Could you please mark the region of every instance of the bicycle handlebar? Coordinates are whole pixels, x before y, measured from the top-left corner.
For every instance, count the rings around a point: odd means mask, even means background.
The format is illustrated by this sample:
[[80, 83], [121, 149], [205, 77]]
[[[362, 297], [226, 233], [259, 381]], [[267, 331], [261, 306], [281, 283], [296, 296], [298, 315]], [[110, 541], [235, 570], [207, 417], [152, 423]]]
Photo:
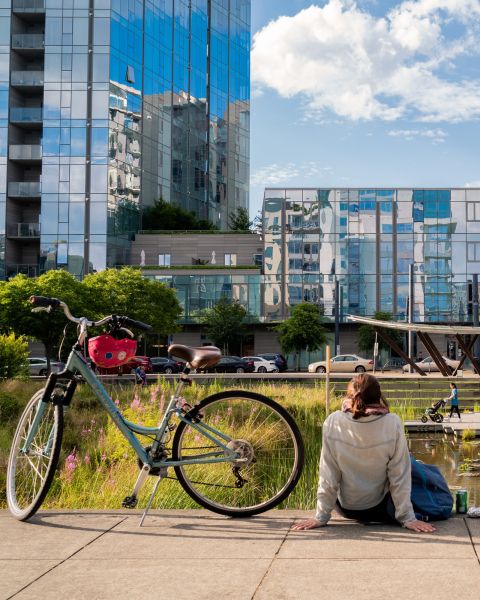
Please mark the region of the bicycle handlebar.
[[29, 298], [30, 303], [39, 308], [54, 308], [61, 307], [69, 320], [75, 323], [83, 323], [87, 326], [100, 326], [105, 324], [112, 320], [118, 322], [120, 326], [130, 326], [145, 331], [149, 331], [153, 327], [147, 324], [130, 318], [126, 316], [120, 316], [112, 315], [105, 317], [98, 321], [90, 321], [84, 318], [77, 318], [72, 315], [67, 305], [62, 301], [56, 298], [50, 298], [42, 296], [36, 296], [34, 295]]

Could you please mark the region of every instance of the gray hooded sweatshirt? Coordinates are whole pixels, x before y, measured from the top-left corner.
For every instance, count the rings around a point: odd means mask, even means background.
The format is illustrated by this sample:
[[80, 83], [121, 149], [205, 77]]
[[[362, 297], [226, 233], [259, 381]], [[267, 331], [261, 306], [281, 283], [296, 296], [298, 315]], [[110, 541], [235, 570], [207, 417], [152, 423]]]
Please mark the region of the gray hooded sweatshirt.
[[342, 507], [353, 510], [362, 510], [374, 507], [380, 503], [389, 490], [395, 507], [395, 518], [403, 525], [415, 520], [415, 516], [410, 498], [411, 490], [411, 465], [407, 442], [404, 434], [403, 425], [399, 417], [391, 413], [379, 416], [368, 416], [354, 420], [351, 413], [338, 411], [331, 414], [325, 421], [323, 427], [323, 442], [320, 460], [320, 476], [317, 496], [318, 500], [315, 518], [326, 525], [338, 498]]

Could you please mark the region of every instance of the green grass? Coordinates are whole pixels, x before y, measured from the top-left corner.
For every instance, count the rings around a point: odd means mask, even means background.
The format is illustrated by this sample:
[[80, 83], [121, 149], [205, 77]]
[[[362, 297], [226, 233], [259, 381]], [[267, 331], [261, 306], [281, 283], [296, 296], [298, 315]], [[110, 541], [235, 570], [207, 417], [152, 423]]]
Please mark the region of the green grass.
[[[44, 504], [45, 508], [108, 509], [119, 508], [123, 498], [131, 493], [138, 471], [136, 457], [123, 437], [86, 386], [80, 386], [67, 413], [59, 473]], [[325, 417], [325, 382], [316, 382], [314, 387], [297, 384], [251, 382], [243, 387], [272, 398], [287, 409], [297, 422], [305, 443], [305, 466], [303, 474], [295, 489], [282, 505], [286, 508], [311, 509], [315, 506], [318, 480], [318, 464], [321, 447], [321, 427]], [[11, 380], [0, 384], [0, 507], [5, 507], [5, 479], [9, 448], [19, 415], [33, 393], [43, 386], [41, 382]], [[172, 391], [171, 385], [161, 378], [157, 385], [140, 390], [127, 383], [110, 387], [110, 393], [127, 419], [149, 426], [156, 426]], [[161, 484], [153, 506], [159, 508], [193, 508], [197, 506], [187, 495], [177, 481], [165, 480]], [[193, 405], [204, 397], [227, 388], [218, 379], [208, 384], [194, 384], [185, 390], [186, 400]], [[407, 397], [390, 408], [403, 419], [412, 419], [419, 414], [418, 399]], [[255, 420], [248, 421], [252, 426], [244, 435], [253, 439], [255, 435], [268, 439], [268, 431], [255, 431]], [[340, 408], [340, 398], [333, 391], [330, 401], [332, 411]], [[145, 505], [153, 481], [153, 477], [142, 493], [140, 505]], [[269, 484], [273, 487], [278, 483], [274, 476]], [[144, 445], [148, 445], [150, 440], [145, 440]], [[278, 472], [285, 466], [279, 465]]]

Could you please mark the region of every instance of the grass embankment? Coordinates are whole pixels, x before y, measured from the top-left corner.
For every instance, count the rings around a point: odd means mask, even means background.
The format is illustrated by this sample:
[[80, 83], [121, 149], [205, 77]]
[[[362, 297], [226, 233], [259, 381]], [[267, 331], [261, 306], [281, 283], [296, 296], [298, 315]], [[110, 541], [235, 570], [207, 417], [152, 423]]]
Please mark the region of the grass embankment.
[[[114, 509], [119, 508], [124, 497], [130, 494], [138, 472], [136, 457], [115, 426], [86, 386], [80, 386], [67, 413], [59, 470], [45, 503], [44, 508], [69, 508]], [[305, 442], [306, 456], [304, 472], [294, 491], [282, 505], [286, 508], [311, 509], [315, 504], [315, 493], [318, 477], [318, 462], [321, 446], [321, 425], [325, 417], [325, 386], [320, 381], [314, 388], [300, 385], [263, 383], [249, 385], [248, 389], [273, 398], [288, 410], [297, 422]], [[18, 418], [31, 395], [42, 386], [41, 382], [11, 380], [0, 384], [0, 507], [5, 507], [5, 481], [9, 448]], [[149, 426], [156, 426], [172, 391], [170, 384], [160, 379], [159, 384], [142, 390], [129, 384], [110, 387], [110, 394], [127, 419]], [[197, 507], [175, 480], [163, 480], [152, 507], [163, 508], [193, 508]], [[208, 395], [225, 389], [221, 382], [213, 382], [208, 385], [193, 385], [184, 391], [187, 402], [193, 404]], [[398, 401], [392, 409], [404, 419], [412, 419], [419, 411], [414, 407], [415, 399]], [[144, 487], [139, 506], [145, 505], [154, 479]], [[331, 400], [331, 410], [339, 409], [340, 401], [334, 394]], [[147, 438], [143, 445], [150, 444]]]

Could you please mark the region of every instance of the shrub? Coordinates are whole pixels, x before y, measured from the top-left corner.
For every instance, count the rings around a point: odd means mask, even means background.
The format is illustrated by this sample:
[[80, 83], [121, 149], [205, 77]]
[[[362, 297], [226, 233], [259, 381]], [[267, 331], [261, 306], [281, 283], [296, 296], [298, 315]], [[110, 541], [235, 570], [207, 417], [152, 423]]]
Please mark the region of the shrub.
[[474, 440], [476, 436], [476, 432], [474, 430], [470, 429], [464, 429], [462, 433], [462, 441], [469, 441]]
[[15, 377], [28, 375], [28, 344], [26, 338], [22, 336], [16, 337], [14, 333], [7, 335], [0, 335], [0, 378], [9, 379]]

